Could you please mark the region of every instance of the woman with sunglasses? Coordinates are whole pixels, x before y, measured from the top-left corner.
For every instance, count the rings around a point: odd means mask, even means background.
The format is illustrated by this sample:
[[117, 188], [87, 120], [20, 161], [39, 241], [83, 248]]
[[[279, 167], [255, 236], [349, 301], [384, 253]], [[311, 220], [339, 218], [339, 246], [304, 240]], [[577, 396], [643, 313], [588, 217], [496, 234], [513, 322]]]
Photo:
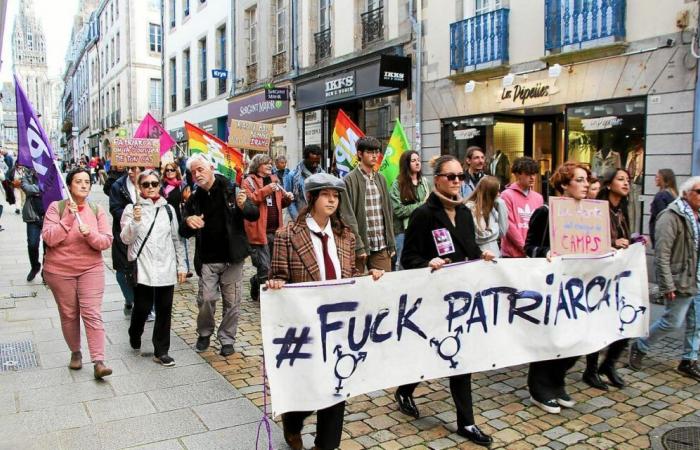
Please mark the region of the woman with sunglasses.
[[[532, 362], [529, 367], [528, 380], [528, 387], [531, 397], [531, 402], [545, 411], [554, 414], [561, 412], [561, 407], [572, 408], [576, 403], [567, 393], [565, 387], [565, 379], [567, 371], [573, 367], [579, 356], [551, 360]], [[589, 185], [590, 172], [587, 167], [577, 162], [570, 161], [561, 165], [550, 179], [550, 183], [559, 196], [571, 198], [578, 202], [586, 198]], [[528, 257], [542, 258], [551, 256], [550, 250], [549, 227], [549, 210], [546, 204], [534, 211], [531, 217], [525, 243], [525, 251]]]
[[[469, 260], [483, 259], [488, 261], [494, 259], [494, 254], [489, 251], [482, 251], [476, 243], [474, 224], [471, 212], [465, 205], [460, 193], [461, 183], [465, 178], [465, 174], [459, 161], [451, 155], [445, 155], [436, 159], [434, 166], [434, 189], [428, 197], [425, 203], [415, 210], [406, 230], [401, 262], [402, 268], [409, 269], [430, 267], [434, 270], [439, 270], [446, 264]], [[493, 440], [476, 426], [472, 409], [471, 386], [471, 373], [449, 377], [450, 389], [457, 411], [457, 433], [478, 445], [489, 446]], [[403, 413], [418, 418], [420, 414], [412, 396], [418, 382], [398, 387], [395, 395], [399, 408]]]
[[[182, 217], [181, 213], [182, 207], [189, 197], [191, 192], [189, 187], [183, 178], [179, 166], [174, 162], [169, 162], [163, 168], [163, 173], [161, 194], [173, 208], [176, 214], [179, 223], [182, 223]], [[185, 262], [187, 270], [187, 277], [189, 278], [193, 276], [190, 270], [190, 265], [188, 255], [187, 240], [182, 238], [185, 254]]]
[[133, 349], [140, 350], [144, 325], [151, 309], [155, 306], [156, 315], [152, 338], [154, 350], [154, 361], [165, 366], [171, 366], [176, 363], [169, 355], [172, 304], [175, 284], [184, 282], [186, 278], [186, 270], [184, 266], [184, 249], [178, 233], [178, 224], [175, 213], [165, 199], [159, 195], [161, 182], [158, 173], [154, 170], [147, 170], [139, 174], [137, 181], [139, 196], [134, 205], [127, 205], [121, 219], [121, 238], [128, 247], [128, 259], [137, 265], [136, 284], [134, 291], [134, 304], [129, 331], [130, 344]]

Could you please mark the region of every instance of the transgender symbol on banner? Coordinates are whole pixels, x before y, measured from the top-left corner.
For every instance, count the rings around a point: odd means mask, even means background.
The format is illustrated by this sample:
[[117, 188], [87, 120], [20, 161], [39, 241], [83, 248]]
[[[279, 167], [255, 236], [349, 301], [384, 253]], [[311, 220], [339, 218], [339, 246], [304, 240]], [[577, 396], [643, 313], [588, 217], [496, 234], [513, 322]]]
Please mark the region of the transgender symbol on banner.
[[346, 115], [342, 109], [338, 111], [333, 133], [334, 155], [337, 169], [341, 178], [348, 174], [356, 166], [356, 143], [359, 138], [365, 136], [358, 126]]

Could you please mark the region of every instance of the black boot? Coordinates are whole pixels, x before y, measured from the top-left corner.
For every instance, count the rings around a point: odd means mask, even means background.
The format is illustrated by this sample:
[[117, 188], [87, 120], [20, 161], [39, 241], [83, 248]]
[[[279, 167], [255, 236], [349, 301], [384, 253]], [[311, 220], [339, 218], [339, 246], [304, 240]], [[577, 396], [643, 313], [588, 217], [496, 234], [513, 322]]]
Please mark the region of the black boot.
[[605, 375], [608, 379], [610, 384], [615, 387], [619, 388], [623, 388], [625, 385], [624, 379], [617, 373], [615, 368], [614, 363], [606, 360], [604, 361], [599, 370], [599, 374]]

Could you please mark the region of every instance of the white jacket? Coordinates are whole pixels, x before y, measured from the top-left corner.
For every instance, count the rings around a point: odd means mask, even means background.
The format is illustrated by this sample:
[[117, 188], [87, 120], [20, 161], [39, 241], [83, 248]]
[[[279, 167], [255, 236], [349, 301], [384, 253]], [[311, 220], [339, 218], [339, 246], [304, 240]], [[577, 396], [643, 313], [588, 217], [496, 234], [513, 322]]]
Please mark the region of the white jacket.
[[[145, 199], [139, 196], [138, 203], [142, 207], [141, 220], [137, 223], [133, 218], [133, 205], [129, 204], [124, 210], [121, 220], [122, 230], [120, 234], [122, 240], [128, 247], [128, 261], [134, 261], [154, 219], [157, 208], [161, 208], [152, 231], [137, 261], [138, 269], [138, 283], [149, 286], [168, 286], [177, 284], [177, 273], [186, 273], [184, 248], [178, 233], [179, 224], [175, 213], [164, 198], [159, 198], [155, 203], [150, 199]], [[171, 222], [165, 208], [170, 208], [172, 215]]]

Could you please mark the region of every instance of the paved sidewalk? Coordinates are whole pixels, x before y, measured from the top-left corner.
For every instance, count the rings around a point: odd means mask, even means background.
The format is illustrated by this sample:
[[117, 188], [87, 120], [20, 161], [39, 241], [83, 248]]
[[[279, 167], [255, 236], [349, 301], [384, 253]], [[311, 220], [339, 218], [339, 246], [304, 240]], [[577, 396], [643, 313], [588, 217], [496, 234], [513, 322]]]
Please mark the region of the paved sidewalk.
[[[79, 371], [70, 371], [67, 367], [70, 355], [62, 336], [56, 306], [50, 292], [42, 285], [40, 275], [32, 284], [24, 281], [29, 270], [26, 248], [25, 228], [19, 216], [5, 203], [5, 211], [0, 221], [5, 229], [0, 235], [0, 344], [28, 340], [36, 351], [37, 368], [0, 372], [0, 449], [114, 449], [121, 448], [176, 449], [254, 449], [258, 422], [263, 414], [253, 404], [174, 333], [171, 339], [171, 354], [177, 363], [175, 367], [165, 368], [153, 362], [150, 338], [153, 324], [148, 324], [144, 336], [143, 356], [135, 353], [128, 344], [128, 321], [122, 313], [123, 300], [112, 271], [108, 269], [103, 310], [107, 339], [107, 363], [115, 372], [101, 382], [94, 380], [85, 341], [83, 345], [84, 367]], [[274, 426], [274, 447], [282, 447], [281, 431]], [[11, 299], [10, 295], [37, 293], [35, 297]], [[103, 203], [107, 199], [101, 194], [93, 196]], [[260, 448], [268, 448], [263, 439]]]

